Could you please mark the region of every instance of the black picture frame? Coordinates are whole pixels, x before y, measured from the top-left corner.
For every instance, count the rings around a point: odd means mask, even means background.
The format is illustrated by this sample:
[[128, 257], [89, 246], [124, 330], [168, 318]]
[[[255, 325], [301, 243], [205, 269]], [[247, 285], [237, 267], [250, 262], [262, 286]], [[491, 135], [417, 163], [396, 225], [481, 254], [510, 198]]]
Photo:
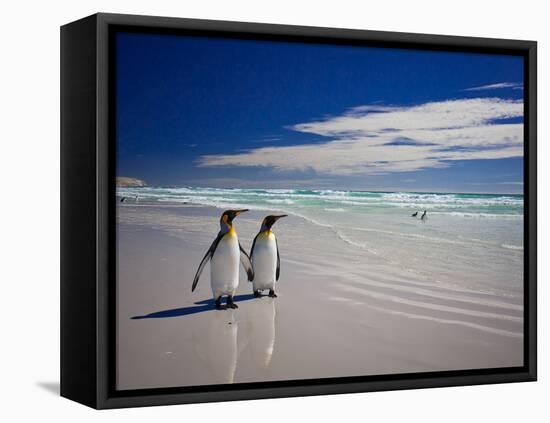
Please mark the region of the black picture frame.
[[[110, 14], [99, 13], [61, 27], [61, 395], [96, 409], [344, 393], [527, 381], [535, 381], [537, 376], [537, 253], [536, 140], [537, 134], [536, 41], [524, 41], [295, 26]], [[189, 387], [115, 391], [113, 381], [116, 370], [114, 356], [115, 335], [114, 312], [116, 294], [114, 249], [115, 163], [113, 110], [114, 82], [113, 73], [114, 59], [113, 34], [119, 30], [158, 33], [208, 35], [213, 36], [418, 49], [478, 52], [521, 55], [525, 63], [524, 166], [524, 255], [525, 259], [524, 314], [524, 366], [520, 367], [389, 375]]]

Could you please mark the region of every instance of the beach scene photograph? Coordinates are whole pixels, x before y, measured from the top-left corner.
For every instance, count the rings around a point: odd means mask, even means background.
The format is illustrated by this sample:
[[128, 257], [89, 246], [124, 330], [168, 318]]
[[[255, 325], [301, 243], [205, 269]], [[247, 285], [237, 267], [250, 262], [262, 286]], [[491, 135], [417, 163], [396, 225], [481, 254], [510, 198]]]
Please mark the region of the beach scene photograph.
[[508, 55], [201, 36], [119, 32], [115, 34], [116, 220], [116, 390], [130, 390], [521, 367], [524, 363], [524, 58]]

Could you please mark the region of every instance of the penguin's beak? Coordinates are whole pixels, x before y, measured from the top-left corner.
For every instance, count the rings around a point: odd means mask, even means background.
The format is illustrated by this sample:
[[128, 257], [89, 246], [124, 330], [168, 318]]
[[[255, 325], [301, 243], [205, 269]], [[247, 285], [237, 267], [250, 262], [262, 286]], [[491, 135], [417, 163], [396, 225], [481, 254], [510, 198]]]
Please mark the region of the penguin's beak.
[[272, 216], [272, 222], [270, 226], [270, 227], [277, 221], [281, 218], [286, 217], [288, 216], [286, 215], [276, 215]]
[[249, 209], [242, 209], [240, 210], [235, 210], [234, 212], [235, 216], [237, 216], [241, 214], [242, 213], [249, 211]]

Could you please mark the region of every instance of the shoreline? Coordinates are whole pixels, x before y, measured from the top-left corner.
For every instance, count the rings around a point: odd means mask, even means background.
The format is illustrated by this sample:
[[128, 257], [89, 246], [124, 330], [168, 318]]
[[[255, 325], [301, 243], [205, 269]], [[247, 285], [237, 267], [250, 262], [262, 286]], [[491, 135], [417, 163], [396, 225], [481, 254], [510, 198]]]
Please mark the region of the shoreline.
[[[276, 289], [280, 298], [251, 299], [251, 289], [242, 272], [237, 295], [238, 310], [218, 311], [213, 309], [209, 280], [209, 269], [205, 269], [195, 293], [191, 294], [190, 285], [199, 262], [217, 232], [220, 209], [197, 205], [167, 207], [151, 205], [142, 207], [118, 206], [118, 255], [117, 379], [118, 389], [131, 389], [316, 378], [517, 366], [523, 363], [522, 299], [446, 284], [397, 268], [383, 258], [337, 240], [333, 233], [293, 215], [274, 226], [281, 251], [281, 277]], [[250, 211], [236, 219], [237, 231], [243, 247], [248, 251], [263, 212]]]

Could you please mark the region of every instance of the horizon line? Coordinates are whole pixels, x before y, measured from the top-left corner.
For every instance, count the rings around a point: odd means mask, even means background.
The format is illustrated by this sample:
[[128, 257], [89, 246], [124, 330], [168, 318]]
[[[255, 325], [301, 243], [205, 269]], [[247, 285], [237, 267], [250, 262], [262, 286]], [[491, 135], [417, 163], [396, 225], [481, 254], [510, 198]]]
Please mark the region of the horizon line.
[[129, 187], [120, 186], [116, 186], [116, 188], [157, 188], [161, 189], [164, 188], [200, 188], [223, 189], [238, 190], [236, 189], [249, 190], [305, 190], [328, 191], [359, 192], [382, 193], [400, 193], [423, 194], [450, 194], [473, 195], [520, 195], [524, 196], [526, 192], [512, 193], [507, 192], [503, 193], [499, 192], [473, 192], [439, 191], [435, 190], [427, 191], [395, 190], [358, 189], [319, 188], [304, 188], [306, 187], [280, 188], [252, 187], [245, 188], [241, 187], [223, 187], [203, 186], [181, 185], [146, 185], [144, 186]]

